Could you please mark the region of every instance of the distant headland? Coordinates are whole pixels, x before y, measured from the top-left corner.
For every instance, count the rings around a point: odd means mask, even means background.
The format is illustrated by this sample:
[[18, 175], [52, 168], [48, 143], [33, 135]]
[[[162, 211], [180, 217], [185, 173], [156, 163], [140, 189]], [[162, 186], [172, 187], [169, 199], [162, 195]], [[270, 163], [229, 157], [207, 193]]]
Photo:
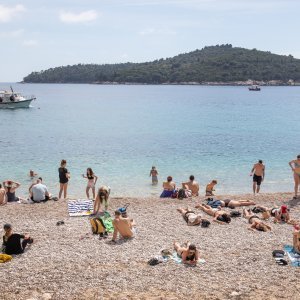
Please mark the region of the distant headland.
[[270, 52], [234, 47], [230, 44], [205, 47], [203, 49], [178, 55], [171, 58], [160, 59], [151, 62], [137, 63], [104, 64], [100, 65], [96, 64], [81, 64], [70, 66], [71, 65], [52, 68], [38, 72], [33, 72], [23, 79], [23, 83], [83, 83], [106, 84], [162, 84], [211, 85], [248, 85], [252, 84], [269, 85], [300, 85], [300, 59], [296, 59], [291, 55], [286, 56], [274, 54]]

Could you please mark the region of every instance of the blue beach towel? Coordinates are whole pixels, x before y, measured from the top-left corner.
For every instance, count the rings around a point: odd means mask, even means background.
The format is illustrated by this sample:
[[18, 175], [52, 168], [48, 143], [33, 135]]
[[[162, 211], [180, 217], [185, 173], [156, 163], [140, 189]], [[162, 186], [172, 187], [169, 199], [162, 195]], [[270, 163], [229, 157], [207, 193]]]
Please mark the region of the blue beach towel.
[[291, 262], [291, 265], [296, 267], [300, 267], [300, 254], [296, 253], [294, 250], [293, 246], [289, 245], [285, 245], [284, 248], [284, 250], [287, 254]]
[[69, 200], [68, 203], [68, 210], [69, 216], [73, 217], [76, 216], [88, 216], [93, 213], [93, 201], [91, 200], [82, 199], [79, 199], [75, 200]]
[[221, 206], [221, 201], [219, 200], [208, 200], [207, 205], [208, 205], [213, 208], [219, 208], [217, 207]]
[[[182, 262], [182, 258], [178, 256], [179, 255], [175, 252], [177, 251], [173, 252], [172, 256], [169, 257], [169, 258], [179, 264], [183, 263]], [[204, 264], [206, 261], [203, 259], [199, 259], [198, 261], [198, 265], [200, 264]]]
[[160, 196], [160, 198], [168, 198], [172, 197], [172, 196], [174, 192], [174, 191], [163, 190], [163, 191]]

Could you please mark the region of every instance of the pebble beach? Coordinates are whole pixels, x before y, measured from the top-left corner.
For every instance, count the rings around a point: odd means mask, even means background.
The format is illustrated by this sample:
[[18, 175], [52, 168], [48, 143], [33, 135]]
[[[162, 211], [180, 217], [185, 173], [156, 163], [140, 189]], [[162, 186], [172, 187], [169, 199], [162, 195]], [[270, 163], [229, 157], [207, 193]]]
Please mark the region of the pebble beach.
[[[130, 240], [120, 240], [115, 244], [110, 243], [111, 238], [100, 240], [97, 235], [92, 235], [88, 217], [68, 217], [67, 200], [51, 201], [40, 204], [10, 204], [0, 207], [0, 215], [1, 223], [11, 223], [15, 233], [30, 233], [35, 242], [21, 255], [14, 257], [12, 261], [0, 265], [1, 275], [0, 285], [1, 299], [9, 300], [24, 299], [28, 300], [53, 299], [300, 299], [299, 268], [290, 266], [281, 266], [276, 264], [271, 252], [276, 249], [283, 249], [284, 244], [292, 245], [293, 226], [286, 224], [277, 224], [267, 221], [272, 227], [272, 232], [255, 232], [247, 230], [248, 224], [246, 219], [242, 217], [232, 219], [230, 225], [220, 225], [212, 222], [209, 228], [202, 228], [198, 226], [188, 226], [176, 209], [180, 207], [194, 207], [196, 203], [205, 203], [204, 197], [180, 200], [152, 198], [110, 198], [109, 212], [113, 215], [115, 209], [129, 202], [128, 214], [137, 222], [138, 235]], [[187, 240], [197, 245], [201, 257], [206, 262], [195, 267], [186, 266], [171, 260], [155, 266], [149, 266], [146, 261], [159, 254], [161, 249], [173, 249], [173, 240], [183, 243]], [[249, 194], [239, 195], [221, 195], [219, 199], [230, 198], [236, 200], [246, 199], [253, 200], [258, 204], [270, 207], [286, 204], [291, 205], [291, 218], [300, 220], [300, 209], [290, 193], [274, 193], [255, 196]], [[65, 224], [60, 226], [55, 224], [62, 219]], [[201, 212], [211, 222], [212, 218]]]

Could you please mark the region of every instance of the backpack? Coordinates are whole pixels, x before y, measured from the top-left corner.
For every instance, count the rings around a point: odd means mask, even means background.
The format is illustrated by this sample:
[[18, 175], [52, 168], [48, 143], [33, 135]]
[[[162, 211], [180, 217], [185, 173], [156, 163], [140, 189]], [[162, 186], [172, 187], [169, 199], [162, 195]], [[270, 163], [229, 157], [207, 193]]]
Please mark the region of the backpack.
[[177, 196], [178, 199], [182, 199], [186, 198], [185, 189], [179, 189]]
[[91, 227], [92, 225], [92, 230], [93, 234], [99, 234], [104, 233], [106, 232], [106, 228], [104, 224], [102, 219], [100, 218], [91, 218], [90, 221]]

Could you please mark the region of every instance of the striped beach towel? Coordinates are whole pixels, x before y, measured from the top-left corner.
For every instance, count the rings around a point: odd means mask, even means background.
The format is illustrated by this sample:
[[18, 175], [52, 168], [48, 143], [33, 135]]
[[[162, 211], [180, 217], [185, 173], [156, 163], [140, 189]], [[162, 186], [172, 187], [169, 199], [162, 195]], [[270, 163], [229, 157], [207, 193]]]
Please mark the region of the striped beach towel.
[[69, 200], [68, 203], [68, 210], [69, 216], [73, 217], [74, 216], [88, 216], [93, 213], [93, 201], [91, 200], [82, 199], [79, 199], [75, 200]]
[[300, 267], [300, 253], [299, 255], [296, 251], [295, 253], [293, 246], [289, 245], [286, 245], [285, 244], [284, 249], [286, 252], [291, 262], [292, 267], [293, 266]]

